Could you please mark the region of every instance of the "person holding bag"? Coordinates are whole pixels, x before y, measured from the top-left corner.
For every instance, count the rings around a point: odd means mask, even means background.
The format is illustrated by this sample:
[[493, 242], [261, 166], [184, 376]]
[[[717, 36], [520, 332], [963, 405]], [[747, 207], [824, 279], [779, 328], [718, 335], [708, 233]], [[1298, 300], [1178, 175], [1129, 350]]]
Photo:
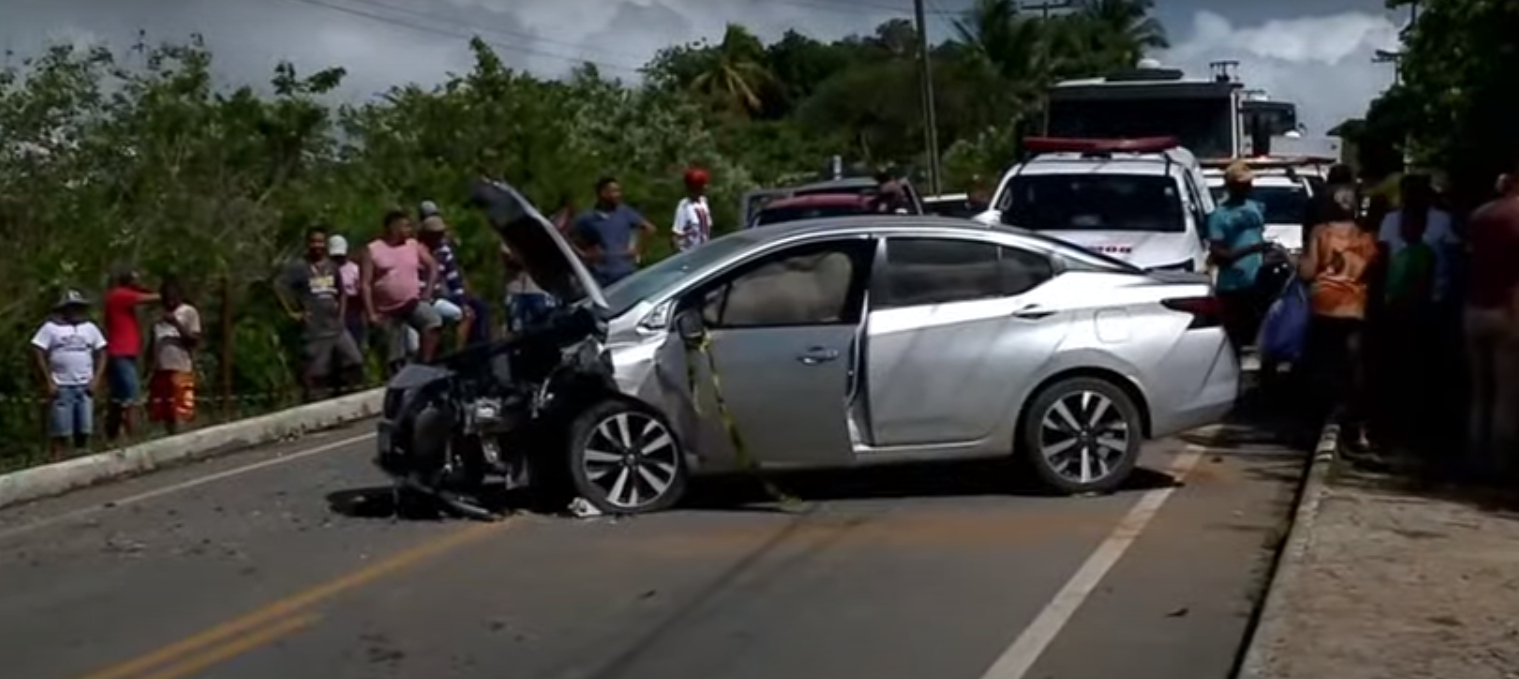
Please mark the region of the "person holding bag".
[[1304, 348], [1305, 371], [1317, 397], [1334, 399], [1329, 403], [1319, 403], [1318, 412], [1336, 416], [1355, 433], [1351, 447], [1358, 452], [1369, 452], [1371, 445], [1367, 426], [1364, 339], [1371, 273], [1379, 255], [1377, 236], [1357, 222], [1355, 192], [1345, 186], [1333, 189], [1333, 203], [1324, 213], [1325, 222], [1314, 226], [1298, 265], [1299, 277], [1309, 285], [1310, 314]]

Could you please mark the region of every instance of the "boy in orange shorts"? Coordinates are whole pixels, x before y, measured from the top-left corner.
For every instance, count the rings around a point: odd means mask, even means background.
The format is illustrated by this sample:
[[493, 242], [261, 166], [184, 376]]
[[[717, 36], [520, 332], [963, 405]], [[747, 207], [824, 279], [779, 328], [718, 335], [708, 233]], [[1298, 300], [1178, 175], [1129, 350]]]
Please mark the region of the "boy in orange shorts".
[[163, 284], [161, 292], [164, 313], [152, 326], [152, 375], [149, 386], [150, 406], [150, 419], [163, 424], [170, 434], [177, 432], [180, 426], [193, 420], [195, 403], [194, 396], [195, 384], [194, 351], [201, 337], [201, 319], [198, 311], [185, 301], [177, 281], [169, 280]]

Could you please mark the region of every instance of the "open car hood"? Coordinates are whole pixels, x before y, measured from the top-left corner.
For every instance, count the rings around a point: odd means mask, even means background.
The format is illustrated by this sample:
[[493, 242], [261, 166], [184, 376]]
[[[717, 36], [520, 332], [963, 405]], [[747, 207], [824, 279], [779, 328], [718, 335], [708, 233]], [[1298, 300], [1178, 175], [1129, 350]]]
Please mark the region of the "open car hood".
[[485, 212], [488, 221], [539, 287], [563, 304], [572, 304], [584, 300], [601, 309], [608, 307], [602, 291], [570, 245], [549, 220], [515, 189], [506, 183], [488, 179], [479, 179], [471, 189], [471, 203]]

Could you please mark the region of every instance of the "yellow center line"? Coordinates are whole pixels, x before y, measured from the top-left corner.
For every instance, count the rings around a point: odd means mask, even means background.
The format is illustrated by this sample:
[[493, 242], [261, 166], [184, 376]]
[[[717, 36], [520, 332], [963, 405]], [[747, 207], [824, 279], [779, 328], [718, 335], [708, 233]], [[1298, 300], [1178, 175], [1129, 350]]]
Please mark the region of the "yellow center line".
[[313, 624], [320, 617], [315, 614], [309, 613], [285, 619], [224, 644], [189, 658], [143, 679], [182, 679], [193, 675], [211, 666], [224, 662], [242, 654], [270, 643]]
[[475, 524], [432, 541], [423, 543], [388, 557], [347, 575], [289, 596], [237, 618], [144, 655], [87, 675], [80, 679], [126, 679], [145, 671], [174, 661], [190, 653], [246, 633], [253, 629], [293, 614], [324, 600], [387, 576], [426, 559], [475, 541], [511, 526], [514, 522], [509, 520], [493, 523]]

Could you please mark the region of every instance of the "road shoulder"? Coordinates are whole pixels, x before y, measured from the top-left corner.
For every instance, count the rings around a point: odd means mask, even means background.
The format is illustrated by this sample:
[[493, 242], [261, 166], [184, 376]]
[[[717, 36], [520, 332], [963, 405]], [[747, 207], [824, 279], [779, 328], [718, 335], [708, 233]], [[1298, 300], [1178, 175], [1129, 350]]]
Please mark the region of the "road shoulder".
[[1519, 625], [1511, 613], [1519, 608], [1519, 575], [1512, 567], [1519, 558], [1519, 513], [1503, 507], [1503, 498], [1415, 488], [1397, 478], [1354, 470], [1340, 463], [1317, 462], [1308, 479], [1292, 535], [1284, 549], [1263, 614], [1239, 675], [1245, 679], [1367, 679], [1391, 677], [1418, 678], [1509, 679], [1519, 664]]

